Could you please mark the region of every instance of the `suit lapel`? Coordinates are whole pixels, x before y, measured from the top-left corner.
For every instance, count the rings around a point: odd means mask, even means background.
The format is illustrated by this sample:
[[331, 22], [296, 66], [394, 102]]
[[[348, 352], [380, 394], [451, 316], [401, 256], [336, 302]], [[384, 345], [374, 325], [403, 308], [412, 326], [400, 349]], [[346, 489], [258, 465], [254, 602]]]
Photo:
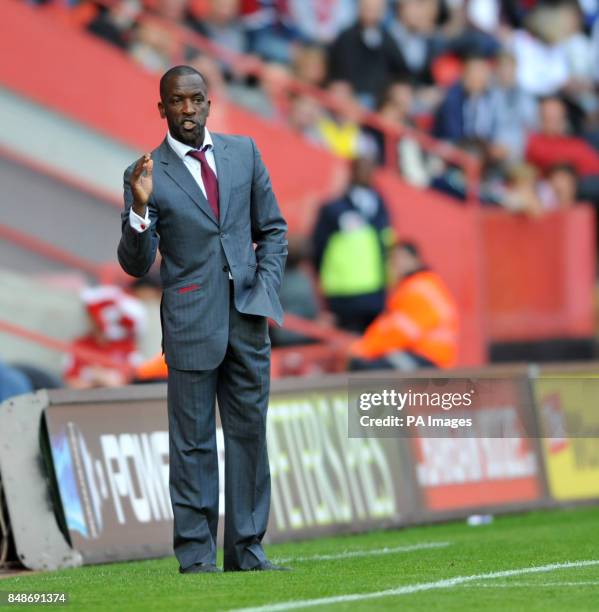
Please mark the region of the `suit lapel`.
[[224, 139], [219, 134], [211, 133], [213, 140], [213, 151], [216, 165], [219, 195], [220, 224], [223, 225], [228, 208], [231, 190], [232, 171], [228, 148]]
[[[160, 148], [160, 160], [163, 165], [164, 171], [198, 206], [214, 223], [219, 225], [208, 202], [199, 186], [181, 159], [176, 154], [165, 139]], [[221, 210], [221, 219], [222, 217], [222, 208]]]

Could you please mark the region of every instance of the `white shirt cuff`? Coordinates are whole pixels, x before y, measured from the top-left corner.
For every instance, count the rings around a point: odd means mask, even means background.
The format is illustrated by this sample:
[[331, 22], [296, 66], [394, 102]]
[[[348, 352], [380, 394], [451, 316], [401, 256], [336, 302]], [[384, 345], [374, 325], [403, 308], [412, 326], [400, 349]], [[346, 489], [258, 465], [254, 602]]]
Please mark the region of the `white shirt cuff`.
[[141, 233], [145, 231], [149, 228], [150, 224], [149, 214], [149, 210], [146, 206], [145, 214], [145, 218], [140, 216], [134, 212], [133, 208], [130, 209], [129, 220], [131, 227], [138, 232]]

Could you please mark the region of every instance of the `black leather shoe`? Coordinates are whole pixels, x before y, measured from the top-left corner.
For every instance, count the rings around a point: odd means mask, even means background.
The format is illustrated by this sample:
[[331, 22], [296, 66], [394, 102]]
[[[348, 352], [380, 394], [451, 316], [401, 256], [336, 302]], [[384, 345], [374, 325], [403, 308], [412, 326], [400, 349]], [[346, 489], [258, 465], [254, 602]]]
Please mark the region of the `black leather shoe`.
[[292, 571], [292, 569], [288, 567], [283, 566], [274, 564], [268, 560], [262, 562], [256, 566], [247, 569], [237, 568], [225, 567], [225, 571]]
[[197, 563], [185, 568], [179, 567], [179, 573], [184, 574], [209, 573], [220, 573], [223, 571], [214, 565], [203, 563]]
[[291, 568], [289, 567], [278, 565], [273, 564], [271, 561], [267, 560], [250, 569], [249, 571], [291, 571]]

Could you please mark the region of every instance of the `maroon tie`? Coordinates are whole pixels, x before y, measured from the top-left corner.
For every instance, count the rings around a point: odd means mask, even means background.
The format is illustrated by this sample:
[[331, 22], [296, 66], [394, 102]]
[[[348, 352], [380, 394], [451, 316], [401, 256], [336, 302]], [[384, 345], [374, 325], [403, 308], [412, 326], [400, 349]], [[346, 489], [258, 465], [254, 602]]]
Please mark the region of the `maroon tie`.
[[216, 219], [219, 220], [219, 192], [217, 178], [214, 172], [209, 165], [205, 155], [205, 151], [209, 145], [205, 145], [201, 150], [192, 150], [186, 153], [199, 161], [201, 168], [201, 174], [208, 201], [214, 213]]

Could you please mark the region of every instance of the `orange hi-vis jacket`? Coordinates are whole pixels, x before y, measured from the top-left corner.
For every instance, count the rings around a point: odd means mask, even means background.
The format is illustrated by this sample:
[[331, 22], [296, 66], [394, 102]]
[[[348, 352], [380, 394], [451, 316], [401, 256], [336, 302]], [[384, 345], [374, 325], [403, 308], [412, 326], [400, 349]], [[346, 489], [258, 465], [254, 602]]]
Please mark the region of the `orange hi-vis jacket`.
[[388, 298], [385, 311], [374, 320], [360, 339], [352, 347], [352, 353], [356, 356], [364, 358], [378, 358], [393, 352], [402, 350], [411, 352], [429, 360], [439, 367], [450, 367], [456, 363], [458, 335], [458, 318], [456, 305], [446, 286], [437, 274], [428, 270], [421, 270], [408, 276], [399, 283]]
[[164, 359], [164, 354], [158, 353], [157, 355], [139, 365], [136, 370], [136, 378], [141, 381], [146, 380], [166, 380], [168, 376], [168, 368]]

